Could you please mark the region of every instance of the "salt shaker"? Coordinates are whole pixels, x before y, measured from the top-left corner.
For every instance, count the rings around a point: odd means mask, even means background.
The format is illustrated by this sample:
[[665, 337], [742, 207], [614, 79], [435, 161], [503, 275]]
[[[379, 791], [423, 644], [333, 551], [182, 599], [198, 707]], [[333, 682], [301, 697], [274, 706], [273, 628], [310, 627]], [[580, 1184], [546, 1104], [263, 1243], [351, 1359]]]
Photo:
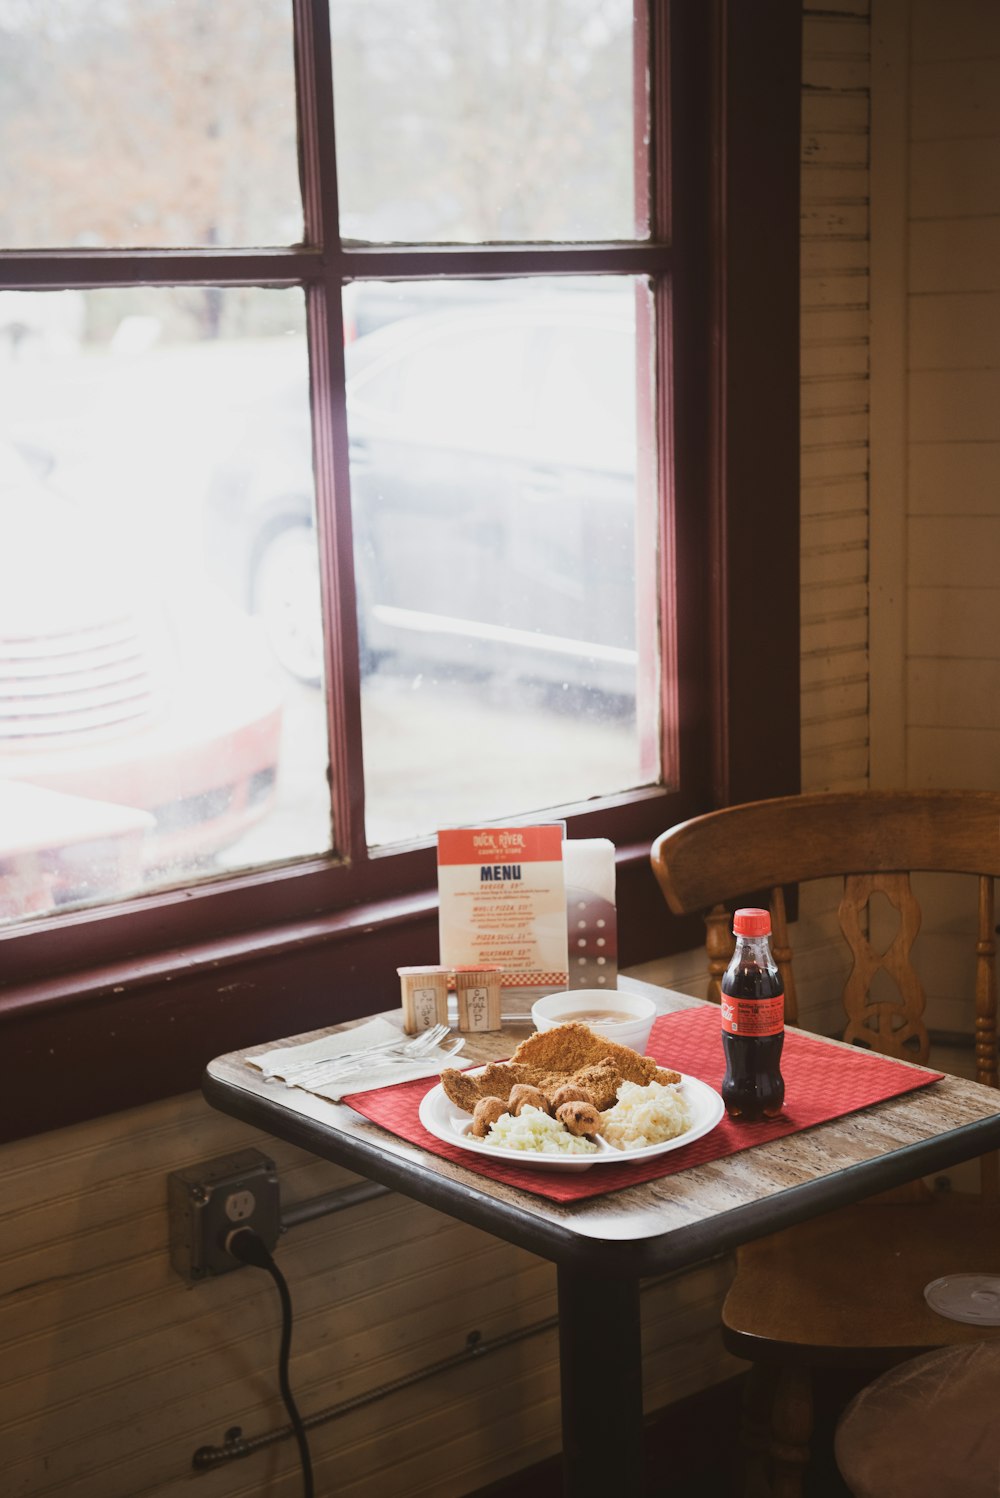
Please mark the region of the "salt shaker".
[[403, 1015], [403, 1029], [408, 1034], [414, 1034], [425, 1030], [437, 1023], [448, 1023], [447, 1004], [449, 980], [449, 969], [430, 965], [397, 968], [400, 979]]

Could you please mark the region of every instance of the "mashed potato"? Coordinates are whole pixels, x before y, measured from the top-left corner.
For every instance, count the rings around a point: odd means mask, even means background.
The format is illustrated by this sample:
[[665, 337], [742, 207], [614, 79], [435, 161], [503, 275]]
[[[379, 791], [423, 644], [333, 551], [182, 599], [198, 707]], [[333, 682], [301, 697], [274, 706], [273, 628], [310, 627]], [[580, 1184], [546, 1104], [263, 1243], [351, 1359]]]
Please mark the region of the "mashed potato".
[[618, 1089], [618, 1102], [603, 1113], [602, 1136], [614, 1147], [622, 1149], [636, 1149], [668, 1141], [687, 1131], [692, 1122], [689, 1106], [681, 1094], [678, 1084], [661, 1084], [654, 1081], [645, 1086], [624, 1081]]
[[505, 1112], [491, 1127], [486, 1139], [487, 1143], [516, 1151], [552, 1154], [591, 1154], [597, 1151], [597, 1145], [587, 1138], [571, 1135], [563, 1124], [535, 1107], [525, 1105], [517, 1117]]

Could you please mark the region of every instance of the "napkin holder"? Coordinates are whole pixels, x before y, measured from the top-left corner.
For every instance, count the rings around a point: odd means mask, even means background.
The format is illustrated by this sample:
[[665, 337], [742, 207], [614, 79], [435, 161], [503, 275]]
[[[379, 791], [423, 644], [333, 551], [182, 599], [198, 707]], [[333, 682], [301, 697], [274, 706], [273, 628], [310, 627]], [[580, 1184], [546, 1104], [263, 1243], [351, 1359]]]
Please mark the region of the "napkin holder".
[[580, 839], [564, 841], [563, 854], [566, 894], [568, 949], [568, 988], [616, 988], [618, 965], [615, 847], [608, 839]]

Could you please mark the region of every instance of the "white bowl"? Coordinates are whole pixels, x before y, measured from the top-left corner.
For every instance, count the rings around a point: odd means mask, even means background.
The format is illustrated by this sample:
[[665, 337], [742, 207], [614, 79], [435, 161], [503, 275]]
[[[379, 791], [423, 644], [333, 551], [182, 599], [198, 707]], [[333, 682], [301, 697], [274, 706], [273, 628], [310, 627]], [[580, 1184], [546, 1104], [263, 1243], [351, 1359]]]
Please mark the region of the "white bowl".
[[642, 1053], [647, 1043], [653, 1022], [658, 1012], [655, 1002], [647, 998], [618, 990], [594, 989], [578, 989], [549, 994], [533, 1003], [531, 1013], [536, 1029], [542, 1031], [570, 1022], [584, 1022], [597, 1033]]

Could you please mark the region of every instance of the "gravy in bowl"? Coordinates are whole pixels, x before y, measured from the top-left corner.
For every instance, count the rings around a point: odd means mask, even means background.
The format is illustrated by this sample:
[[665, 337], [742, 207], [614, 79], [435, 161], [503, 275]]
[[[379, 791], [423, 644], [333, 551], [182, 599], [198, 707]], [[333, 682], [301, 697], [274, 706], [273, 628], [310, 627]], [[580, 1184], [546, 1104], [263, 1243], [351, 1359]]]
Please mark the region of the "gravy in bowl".
[[559, 1023], [581, 1023], [622, 1024], [635, 1023], [637, 1017], [626, 1012], [611, 1010], [581, 1010], [558, 1015]]

